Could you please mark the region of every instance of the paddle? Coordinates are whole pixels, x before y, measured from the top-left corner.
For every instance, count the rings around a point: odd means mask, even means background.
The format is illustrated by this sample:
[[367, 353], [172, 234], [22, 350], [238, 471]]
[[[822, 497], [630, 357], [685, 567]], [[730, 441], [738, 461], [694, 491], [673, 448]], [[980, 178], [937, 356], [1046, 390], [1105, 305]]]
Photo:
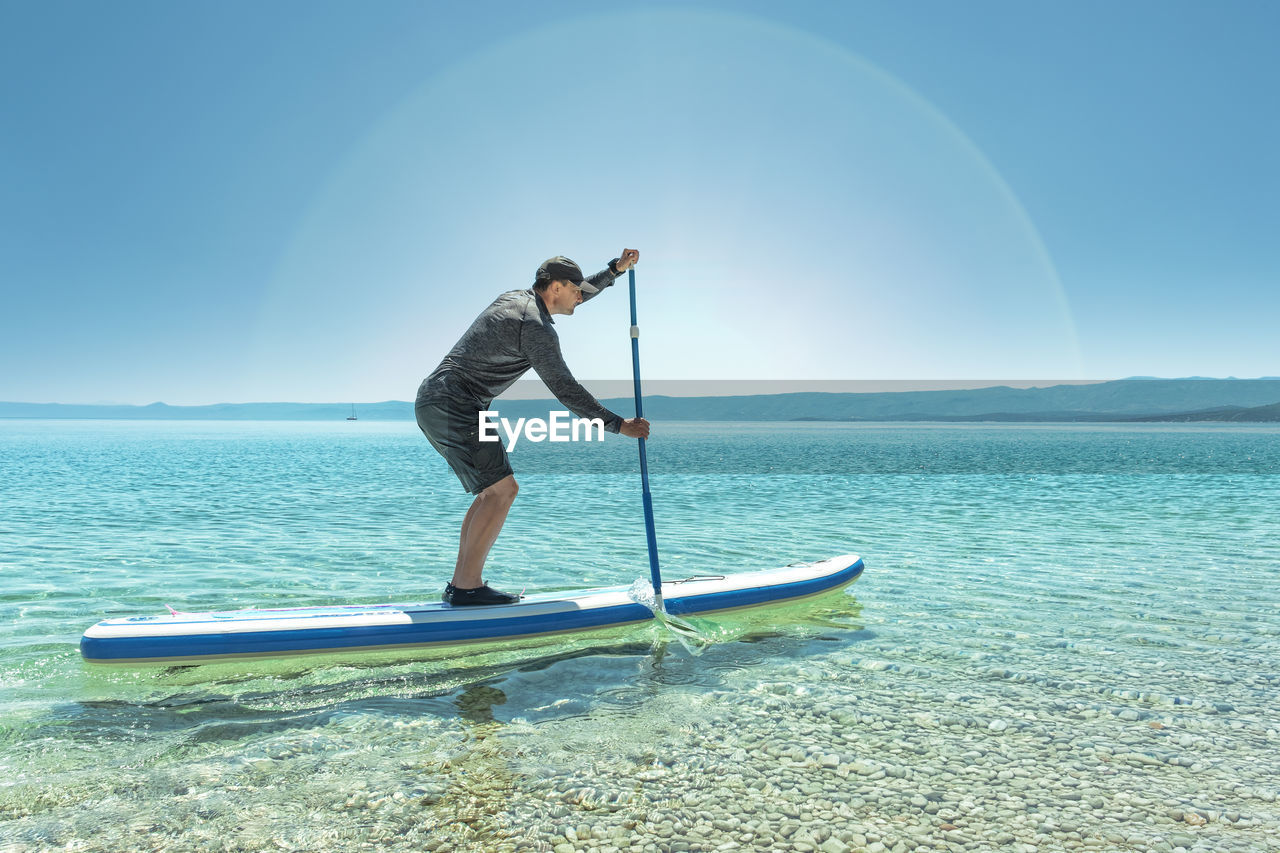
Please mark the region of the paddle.
[[[657, 609], [663, 610], [662, 585], [657, 549], [655, 529], [652, 506], [652, 499], [647, 468], [646, 439], [640, 438], [638, 442], [644, 513], [651, 577]], [[635, 406], [637, 418], [643, 418], [642, 398], [639, 359], [639, 334], [637, 319], [635, 272], [633, 268], [628, 270], [630, 297], [630, 315], [631, 323], [630, 332], [633, 368]]]
[[[683, 635], [701, 639], [700, 634], [692, 624], [667, 612], [662, 598], [662, 582], [659, 564], [646, 453], [646, 439], [640, 438], [638, 442], [642, 489], [642, 495], [652, 586], [655, 603], [654, 615], [676, 633], [683, 643]], [[635, 406], [637, 419], [643, 417], [639, 354], [635, 275], [634, 268], [627, 271], [629, 278], [631, 323], [630, 332], [632, 352]]]

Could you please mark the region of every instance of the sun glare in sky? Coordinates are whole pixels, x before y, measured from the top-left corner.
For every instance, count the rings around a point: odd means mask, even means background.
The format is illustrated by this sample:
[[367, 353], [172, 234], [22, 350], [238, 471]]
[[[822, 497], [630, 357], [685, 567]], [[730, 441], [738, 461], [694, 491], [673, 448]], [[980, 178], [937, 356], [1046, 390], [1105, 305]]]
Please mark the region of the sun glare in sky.
[[[637, 274], [647, 374], [655, 378], [772, 379], [940, 378], [1004, 374], [1075, 377], [1081, 369], [1068, 305], [1035, 228], [1001, 178], [969, 140], [918, 94], [845, 49], [786, 27], [736, 16], [666, 10], [580, 19], [532, 31], [493, 46], [432, 77], [377, 125], [324, 187], [282, 258], [256, 322], [258, 363], [330, 364], [327, 376], [298, 371], [304, 397], [322, 395], [326, 383], [350, 384], [368, 376], [371, 396], [405, 398], [497, 292], [530, 285], [536, 265], [547, 255], [566, 253], [594, 271], [626, 245], [643, 252]], [[626, 297], [607, 292], [573, 316], [557, 321], [567, 359], [583, 378], [616, 379], [630, 374]], [[548, 57], [543, 44], [599, 45], [622, 38], [610, 51]], [[336, 341], [346, 358], [333, 364]]]

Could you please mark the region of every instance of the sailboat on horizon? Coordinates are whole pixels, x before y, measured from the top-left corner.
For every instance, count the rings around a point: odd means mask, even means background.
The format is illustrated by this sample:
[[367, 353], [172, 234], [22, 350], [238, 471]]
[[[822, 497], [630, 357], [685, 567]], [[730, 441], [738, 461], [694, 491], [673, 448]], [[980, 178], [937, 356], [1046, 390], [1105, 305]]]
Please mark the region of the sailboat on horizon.
[[351, 414], [345, 419], [349, 421], [354, 421], [358, 420], [356, 413], [354, 402], [351, 406]]

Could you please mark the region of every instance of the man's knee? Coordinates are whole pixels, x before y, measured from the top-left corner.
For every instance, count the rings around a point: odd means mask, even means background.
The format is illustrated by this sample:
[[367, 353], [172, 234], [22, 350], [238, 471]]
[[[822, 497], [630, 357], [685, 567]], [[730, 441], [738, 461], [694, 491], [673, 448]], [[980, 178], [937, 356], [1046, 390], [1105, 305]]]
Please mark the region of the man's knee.
[[482, 496], [489, 497], [509, 503], [514, 501], [519, 488], [514, 476], [510, 475], [481, 491]]

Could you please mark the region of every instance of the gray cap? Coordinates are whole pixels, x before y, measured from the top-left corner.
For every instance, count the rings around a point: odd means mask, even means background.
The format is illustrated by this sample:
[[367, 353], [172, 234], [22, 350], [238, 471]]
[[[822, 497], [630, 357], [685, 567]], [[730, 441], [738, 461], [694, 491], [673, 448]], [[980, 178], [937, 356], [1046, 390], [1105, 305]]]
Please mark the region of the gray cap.
[[586, 293], [597, 293], [599, 289], [586, 281], [581, 269], [576, 263], [564, 256], [556, 256], [545, 261], [540, 265], [536, 274], [536, 280], [552, 281], [557, 280], [568, 281], [579, 286]]

